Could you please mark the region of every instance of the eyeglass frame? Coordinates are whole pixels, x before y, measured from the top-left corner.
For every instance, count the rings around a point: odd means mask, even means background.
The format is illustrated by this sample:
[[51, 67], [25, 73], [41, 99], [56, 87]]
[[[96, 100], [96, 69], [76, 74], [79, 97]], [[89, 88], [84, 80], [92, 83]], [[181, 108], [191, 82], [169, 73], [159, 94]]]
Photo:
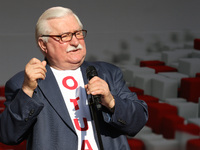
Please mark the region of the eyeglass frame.
[[[85, 38], [87, 34], [87, 30], [83, 29], [82, 30], [78, 30], [72, 33], [73, 32], [66, 32], [59, 35], [43, 35], [40, 37], [52, 37], [54, 40], [59, 41], [61, 40], [63, 42], [67, 42], [71, 41], [74, 35], [75, 35], [75, 36], [78, 40], [83, 39]], [[62, 36], [65, 34], [71, 34], [71, 39], [67, 41], [63, 41], [62, 38]], [[77, 33], [81, 31], [84, 32], [83, 37], [84, 38], [77, 38], [76, 32]], [[54, 38], [57, 37], [59, 38], [59, 40]]]

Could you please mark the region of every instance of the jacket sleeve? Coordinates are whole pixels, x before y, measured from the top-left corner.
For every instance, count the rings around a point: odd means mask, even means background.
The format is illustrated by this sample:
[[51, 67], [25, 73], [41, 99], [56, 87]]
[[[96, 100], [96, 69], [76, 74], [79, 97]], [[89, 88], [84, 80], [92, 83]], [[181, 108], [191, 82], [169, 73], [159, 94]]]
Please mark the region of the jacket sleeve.
[[43, 104], [36, 101], [37, 98], [33, 96], [33, 98], [31, 98], [23, 92], [22, 88], [21, 90], [22, 85], [17, 82], [13, 79], [12, 79], [6, 83], [5, 90], [6, 101], [5, 104], [6, 108], [5, 109], [0, 115], [0, 142], [11, 145], [17, 144], [23, 141], [26, 137], [29, 130], [31, 130], [32, 125], [36, 122], [37, 118], [37, 116], [43, 108]]
[[138, 100], [137, 95], [129, 90], [125, 83], [124, 78], [123, 80], [123, 75], [120, 69], [114, 66], [111, 66], [108, 72], [104, 70], [106, 72], [104, 76], [106, 76], [105, 79], [109, 85], [110, 89], [111, 92], [114, 97], [115, 101], [115, 109], [113, 114], [109, 113], [103, 112], [103, 116], [105, 121], [113, 126], [119, 130], [126, 135], [133, 136], [137, 134], [144, 126], [146, 123], [148, 119], [148, 112], [147, 105], [144, 101], [140, 100]]

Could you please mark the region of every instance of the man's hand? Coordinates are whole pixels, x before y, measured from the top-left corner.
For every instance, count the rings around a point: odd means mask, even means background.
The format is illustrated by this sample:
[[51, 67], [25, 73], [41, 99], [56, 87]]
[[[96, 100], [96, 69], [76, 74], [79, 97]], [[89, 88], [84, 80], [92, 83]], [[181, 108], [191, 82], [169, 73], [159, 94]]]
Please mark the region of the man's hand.
[[106, 82], [97, 76], [94, 77], [89, 81], [87, 85], [85, 85], [85, 88], [87, 92], [87, 94], [98, 95], [100, 94], [101, 95], [101, 99], [102, 105], [106, 106], [109, 109], [113, 108], [115, 105], [115, 101], [111, 93], [110, 92], [108, 85]]
[[37, 86], [38, 85], [37, 80], [40, 79], [44, 80], [46, 76], [46, 72], [47, 72], [45, 67], [46, 65], [46, 61], [42, 61], [42, 62], [36, 58], [32, 58], [28, 63], [25, 68], [24, 82], [23, 83], [22, 89], [25, 93], [31, 97], [32, 97], [34, 91]]

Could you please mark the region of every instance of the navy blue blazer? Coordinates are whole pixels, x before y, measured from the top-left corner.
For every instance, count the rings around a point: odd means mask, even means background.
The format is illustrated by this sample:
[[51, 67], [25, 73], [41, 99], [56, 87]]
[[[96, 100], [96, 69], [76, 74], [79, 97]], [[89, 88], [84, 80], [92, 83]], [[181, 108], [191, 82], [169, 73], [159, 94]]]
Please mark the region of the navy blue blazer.
[[[78, 142], [78, 138], [61, 93], [55, 78], [51, 70], [49, 65], [46, 65], [47, 71], [45, 80], [38, 80], [38, 86], [35, 90], [32, 99], [21, 90], [24, 78], [24, 71], [17, 74], [6, 83], [5, 89], [6, 101], [5, 103], [6, 107], [4, 111], [0, 116], [0, 142], [7, 144], [18, 144], [27, 138], [27, 150], [77, 150]], [[105, 80], [108, 84], [111, 92], [115, 99], [115, 110], [113, 114], [104, 106], [101, 111], [97, 113], [103, 146], [105, 150], [126, 150], [130, 149], [125, 135], [133, 136], [137, 134], [146, 123], [148, 119], [148, 115], [147, 106], [145, 102], [138, 99], [135, 93], [130, 92], [123, 79], [122, 73], [118, 67], [104, 62], [85, 62], [81, 65], [81, 69], [85, 84], [89, 83], [86, 76], [86, 69], [89, 65], [93, 65], [96, 69], [99, 77]], [[95, 138], [97, 142], [97, 137], [95, 134]]]

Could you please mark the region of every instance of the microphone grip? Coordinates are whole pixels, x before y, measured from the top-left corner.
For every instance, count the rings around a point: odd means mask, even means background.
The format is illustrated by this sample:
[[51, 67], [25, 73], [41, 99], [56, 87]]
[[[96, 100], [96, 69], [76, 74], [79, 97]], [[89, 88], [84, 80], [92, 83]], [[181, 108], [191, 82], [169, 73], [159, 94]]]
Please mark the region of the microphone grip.
[[[98, 74], [95, 67], [93, 66], [89, 66], [86, 70], [86, 72], [88, 80], [92, 79], [94, 76], [98, 76]], [[92, 98], [93, 102], [96, 106], [99, 111], [101, 108], [101, 95], [92, 95]]]
[[101, 103], [101, 95], [92, 95], [93, 101], [96, 105], [97, 109], [100, 110], [102, 106]]

